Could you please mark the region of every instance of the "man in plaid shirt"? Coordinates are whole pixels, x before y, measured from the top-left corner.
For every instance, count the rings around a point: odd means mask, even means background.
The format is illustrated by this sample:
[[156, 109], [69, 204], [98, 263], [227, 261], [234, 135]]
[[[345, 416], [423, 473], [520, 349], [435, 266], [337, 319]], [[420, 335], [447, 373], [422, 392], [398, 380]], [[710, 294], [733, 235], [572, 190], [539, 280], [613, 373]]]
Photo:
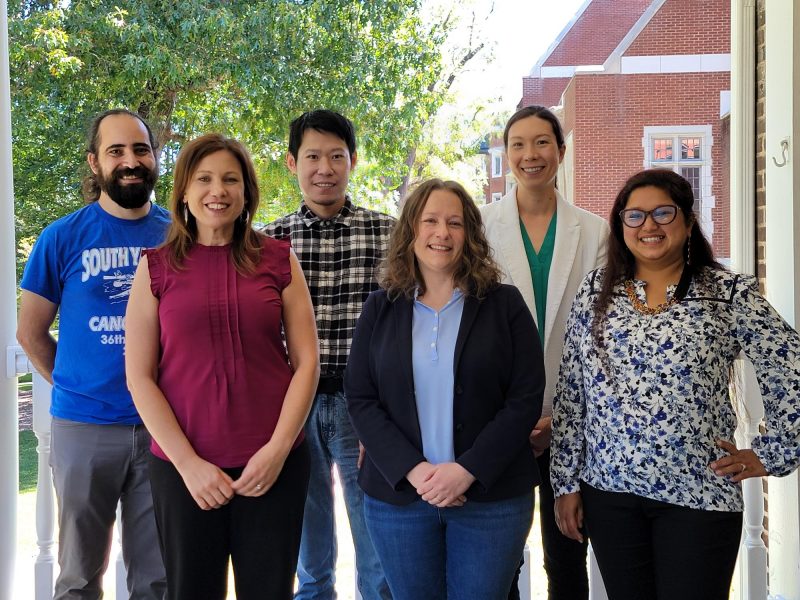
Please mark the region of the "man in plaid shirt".
[[305, 113], [291, 122], [287, 166], [297, 177], [303, 198], [300, 209], [265, 226], [264, 233], [279, 238], [289, 238], [305, 274], [315, 310], [320, 345], [321, 375], [315, 399], [304, 431], [311, 451], [311, 471], [297, 574], [300, 585], [294, 599], [335, 599], [334, 583], [337, 546], [334, 517], [333, 464], [338, 468], [355, 548], [359, 590], [364, 600], [391, 599], [384, 576], [367, 531], [363, 515], [363, 493], [357, 484], [359, 444], [349, 420], [343, 389], [343, 377], [355, 325], [367, 295], [377, 287], [377, 270], [386, 250], [394, 219], [386, 215], [353, 205], [346, 193], [350, 172], [357, 160], [354, 128], [349, 120], [334, 111], [318, 110]]

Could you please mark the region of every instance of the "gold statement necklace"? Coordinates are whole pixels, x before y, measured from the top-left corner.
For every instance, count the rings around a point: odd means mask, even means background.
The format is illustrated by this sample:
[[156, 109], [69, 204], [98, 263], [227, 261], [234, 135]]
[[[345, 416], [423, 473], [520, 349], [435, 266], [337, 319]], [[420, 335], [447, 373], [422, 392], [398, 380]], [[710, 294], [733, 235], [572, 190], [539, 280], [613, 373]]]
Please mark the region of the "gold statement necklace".
[[663, 312], [669, 308], [677, 302], [676, 298], [673, 296], [663, 303], [662, 303], [655, 307], [651, 307], [640, 300], [637, 294], [633, 280], [629, 279], [624, 282], [624, 289], [628, 298], [635, 310], [641, 313], [649, 316], [658, 314]]

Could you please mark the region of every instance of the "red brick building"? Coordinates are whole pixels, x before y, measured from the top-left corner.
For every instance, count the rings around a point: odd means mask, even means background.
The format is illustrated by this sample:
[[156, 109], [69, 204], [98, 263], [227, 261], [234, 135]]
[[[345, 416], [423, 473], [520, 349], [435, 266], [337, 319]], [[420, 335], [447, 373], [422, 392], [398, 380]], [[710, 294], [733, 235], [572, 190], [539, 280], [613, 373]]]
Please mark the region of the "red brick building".
[[[556, 107], [565, 129], [567, 150], [558, 185], [575, 204], [605, 217], [620, 186], [628, 176], [645, 167], [667, 167], [685, 176], [694, 186], [698, 218], [720, 259], [729, 257], [728, 118], [730, 98], [730, 0], [587, 0], [523, 80], [523, 96], [518, 106], [534, 104]], [[502, 155], [502, 138], [493, 138], [490, 143], [486, 201], [492, 201], [514, 184]]]

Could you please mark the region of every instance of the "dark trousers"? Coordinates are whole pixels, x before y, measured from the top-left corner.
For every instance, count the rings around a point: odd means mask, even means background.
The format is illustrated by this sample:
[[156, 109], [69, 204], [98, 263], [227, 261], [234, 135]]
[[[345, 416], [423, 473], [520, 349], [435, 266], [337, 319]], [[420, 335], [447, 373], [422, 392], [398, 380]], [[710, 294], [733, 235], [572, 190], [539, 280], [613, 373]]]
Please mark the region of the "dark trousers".
[[[206, 511], [199, 508], [188, 491], [180, 475], [171, 463], [152, 456], [150, 462], [151, 485], [160, 544], [167, 575], [167, 596], [169, 600], [224, 600], [227, 595], [228, 562], [232, 562], [236, 593], [238, 600], [288, 600], [292, 598], [295, 573], [300, 542], [304, 505], [309, 475], [309, 453], [305, 442], [290, 453], [274, 486], [261, 497], [235, 496], [226, 506]], [[243, 468], [222, 469], [235, 480], [242, 473]]]
[[550, 480], [550, 452], [549, 450], [537, 459], [543, 483], [539, 486], [540, 502], [539, 506], [544, 560], [544, 566], [548, 581], [548, 600], [587, 600], [589, 596], [589, 587], [587, 565], [588, 540], [580, 543], [565, 536], [561, 533], [556, 524], [554, 506], [554, 495]]
[[727, 600], [741, 536], [742, 514], [738, 512], [724, 512], [692, 509], [645, 498], [631, 494], [601, 491], [582, 482], [581, 487], [585, 521], [609, 598], [613, 600]]
[[[544, 557], [544, 566], [548, 582], [548, 600], [587, 600], [589, 593], [587, 566], [587, 556], [588, 542], [579, 543], [561, 534], [555, 522], [553, 490], [550, 481], [550, 450], [536, 459], [543, 482], [538, 486], [541, 534]], [[519, 569], [509, 594], [509, 600], [519, 600], [518, 579]]]

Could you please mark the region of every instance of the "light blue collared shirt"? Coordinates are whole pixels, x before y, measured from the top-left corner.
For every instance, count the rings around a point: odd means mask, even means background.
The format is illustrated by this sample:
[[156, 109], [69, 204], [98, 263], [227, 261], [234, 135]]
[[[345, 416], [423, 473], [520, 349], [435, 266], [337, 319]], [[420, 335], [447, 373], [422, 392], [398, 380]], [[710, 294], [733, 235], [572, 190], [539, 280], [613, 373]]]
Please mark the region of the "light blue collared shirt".
[[464, 306], [464, 295], [456, 288], [449, 302], [437, 312], [415, 298], [412, 322], [412, 358], [417, 412], [422, 436], [423, 454], [428, 462], [436, 464], [454, 461], [453, 422], [454, 354]]

